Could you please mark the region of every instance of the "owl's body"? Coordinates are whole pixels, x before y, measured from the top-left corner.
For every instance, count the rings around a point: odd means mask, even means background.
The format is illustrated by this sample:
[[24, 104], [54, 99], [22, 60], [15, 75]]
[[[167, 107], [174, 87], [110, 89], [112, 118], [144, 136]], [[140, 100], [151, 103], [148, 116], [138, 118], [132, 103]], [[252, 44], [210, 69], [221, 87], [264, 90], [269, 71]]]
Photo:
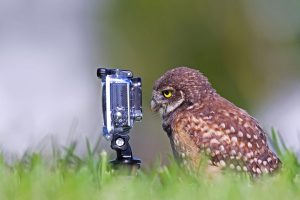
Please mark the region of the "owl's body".
[[[203, 153], [209, 157], [211, 165], [223, 168], [231, 168], [237, 171], [246, 172], [254, 176], [264, 173], [271, 173], [279, 167], [280, 162], [276, 155], [269, 149], [266, 139], [266, 135], [256, 120], [243, 110], [239, 108], [222, 97], [212, 88], [206, 77], [196, 70], [184, 67], [180, 67], [169, 71], [155, 83], [152, 102], [152, 108], [162, 114], [163, 120], [163, 128], [168, 134], [173, 152], [176, 158], [181, 162], [189, 169], [197, 169]], [[172, 96], [167, 98], [163, 94], [171, 92]]]

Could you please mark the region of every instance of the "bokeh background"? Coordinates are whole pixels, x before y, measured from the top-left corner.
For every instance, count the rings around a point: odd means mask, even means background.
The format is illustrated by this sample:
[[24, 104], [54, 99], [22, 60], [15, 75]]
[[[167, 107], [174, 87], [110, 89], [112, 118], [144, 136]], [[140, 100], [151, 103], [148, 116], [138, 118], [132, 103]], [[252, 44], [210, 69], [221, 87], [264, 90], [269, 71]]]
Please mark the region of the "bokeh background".
[[90, 0], [46, 0], [42, 1], [34, 0], [0, 0], [0, 149], [8, 157], [20, 157], [27, 151], [41, 151], [47, 154], [55, 147], [67, 146], [74, 141], [78, 142], [77, 150], [79, 154], [85, 155], [85, 138], [89, 139], [93, 146], [98, 145], [99, 152], [103, 149], [109, 150], [109, 143], [101, 138], [100, 82], [95, 75], [98, 66], [122, 67], [131, 70], [143, 79], [144, 118], [142, 123], [137, 123], [131, 135], [134, 154], [142, 158], [146, 166], [150, 165], [159, 158], [166, 160], [171, 151], [166, 134], [161, 130], [161, 118], [150, 111], [149, 105], [153, 82], [167, 70], [177, 66], [188, 66], [198, 69], [206, 75], [219, 93], [237, 105], [247, 110], [259, 120], [268, 133], [272, 126], [279, 131], [289, 147], [299, 152], [300, 144], [300, 0], [251, 0], [217, 1], [199, 0], [177, 1], [129, 0], [125, 1], [109, 0], [102, 1]]

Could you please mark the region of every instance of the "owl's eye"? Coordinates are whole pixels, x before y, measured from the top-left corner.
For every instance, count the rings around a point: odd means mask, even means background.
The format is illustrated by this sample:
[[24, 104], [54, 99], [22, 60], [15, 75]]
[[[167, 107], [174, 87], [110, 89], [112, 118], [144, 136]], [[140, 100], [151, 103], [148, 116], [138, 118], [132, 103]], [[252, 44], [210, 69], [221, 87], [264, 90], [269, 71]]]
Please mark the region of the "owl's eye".
[[172, 91], [170, 90], [166, 90], [162, 91], [162, 93], [165, 98], [169, 98], [172, 97]]

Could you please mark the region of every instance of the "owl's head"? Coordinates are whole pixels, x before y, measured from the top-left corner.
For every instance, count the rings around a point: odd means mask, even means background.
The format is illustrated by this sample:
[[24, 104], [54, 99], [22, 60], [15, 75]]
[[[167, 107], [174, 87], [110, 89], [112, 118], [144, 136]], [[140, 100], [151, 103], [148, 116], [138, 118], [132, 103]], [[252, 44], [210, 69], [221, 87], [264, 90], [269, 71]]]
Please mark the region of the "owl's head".
[[195, 103], [199, 103], [210, 95], [215, 93], [215, 90], [213, 89], [205, 76], [197, 70], [186, 67], [179, 67], [168, 71], [155, 82], [153, 89], [151, 105], [152, 110], [156, 112], [159, 111], [162, 116], [167, 116], [174, 111], [180, 107], [193, 105]]

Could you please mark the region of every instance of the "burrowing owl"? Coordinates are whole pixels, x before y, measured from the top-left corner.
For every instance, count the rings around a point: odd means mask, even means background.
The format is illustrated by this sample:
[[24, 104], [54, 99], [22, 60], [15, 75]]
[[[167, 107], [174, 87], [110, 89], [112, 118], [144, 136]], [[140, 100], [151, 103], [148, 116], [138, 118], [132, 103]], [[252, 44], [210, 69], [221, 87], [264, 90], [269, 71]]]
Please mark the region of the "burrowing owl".
[[167, 133], [170, 141], [174, 156], [184, 163], [189, 169], [197, 169], [201, 158], [201, 152], [203, 152], [209, 157], [211, 165], [223, 168], [227, 167], [242, 172], [248, 172], [250, 175], [255, 176], [265, 173], [271, 173], [280, 167], [280, 161], [277, 157], [270, 149], [267, 144], [265, 133], [256, 120], [247, 113], [219, 95], [212, 87], [205, 76], [196, 70], [185, 67], [178, 67], [167, 72], [155, 82], [151, 104], [152, 110], [159, 111], [163, 119], [163, 128]]

